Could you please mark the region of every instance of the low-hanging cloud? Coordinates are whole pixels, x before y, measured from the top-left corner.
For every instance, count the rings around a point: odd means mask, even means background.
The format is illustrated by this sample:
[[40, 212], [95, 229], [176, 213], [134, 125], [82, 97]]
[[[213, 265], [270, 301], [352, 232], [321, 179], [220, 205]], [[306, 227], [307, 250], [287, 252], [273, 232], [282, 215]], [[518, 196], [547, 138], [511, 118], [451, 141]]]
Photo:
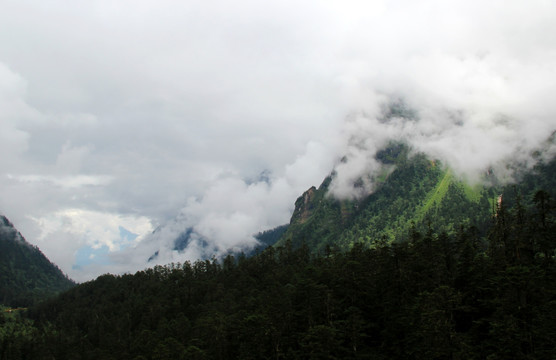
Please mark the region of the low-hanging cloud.
[[[551, 98], [556, 89], [555, 3], [547, 1], [443, 1], [437, 0], [347, 1], [195, 1], [145, 0], [110, 2], [99, 0], [83, 2], [23, 0], [4, 4], [0, 16], [0, 209], [28, 239], [39, 247], [73, 277], [83, 280], [107, 271], [129, 271], [152, 265], [147, 260], [158, 250], [157, 263], [201, 257], [205, 243], [215, 254], [254, 246], [253, 233], [287, 222], [296, 197], [312, 185], [317, 185], [336, 165], [335, 195], [342, 197], [354, 196], [353, 183], [359, 177], [381, 171], [374, 154], [390, 140], [401, 140], [453, 167], [456, 172], [472, 180], [489, 166], [494, 168], [508, 160], [530, 163], [529, 153], [554, 131], [555, 105]], [[110, 234], [109, 264], [91, 263], [74, 269], [76, 254], [83, 254], [83, 246], [98, 246], [91, 238], [106, 239], [104, 229]], [[384, 121], [383, 109], [393, 98], [414, 112], [415, 120], [399, 117]], [[174, 238], [189, 228], [195, 229], [190, 247], [178, 252], [173, 249]], [[118, 246], [120, 225], [140, 236], [123, 250]], [[94, 224], [85, 221], [89, 214], [100, 214]], [[365, 184], [364, 191], [373, 190], [372, 176]], [[89, 233], [89, 242], [83, 240], [82, 231]]]
[[[236, 253], [253, 250], [259, 245], [254, 235], [260, 232], [289, 222], [293, 206], [292, 200], [301, 194], [309, 184], [321, 181], [333, 165], [334, 153], [321, 143], [312, 142], [307, 145], [305, 153], [296, 159], [278, 174], [264, 173], [260, 178], [253, 180], [243, 179], [237, 174], [223, 174], [210, 185], [201, 197], [191, 197], [175, 218], [161, 226], [129, 252], [135, 257], [144, 259], [138, 265], [145, 266], [145, 260], [151, 257], [149, 264], [190, 261], [215, 256], [219, 258], [231, 252]], [[187, 231], [190, 239], [188, 246], [181, 250], [176, 249], [174, 241]]]
[[[372, 82], [375, 88], [369, 99], [369, 105], [364, 110], [349, 116], [344, 129], [344, 145], [345, 159], [335, 167], [336, 177], [331, 186], [331, 194], [341, 198], [357, 197], [372, 191], [372, 176], [383, 170], [383, 165], [375, 159], [376, 153], [391, 141], [406, 142], [414, 151], [426, 153], [433, 159], [440, 159], [468, 181], [477, 182], [487, 170], [494, 169], [501, 180], [511, 181], [512, 169], [518, 166], [530, 167], [539, 159], [531, 157], [534, 151], [541, 150], [551, 153], [554, 149], [546, 142], [556, 129], [556, 107], [550, 99], [555, 88], [553, 79], [556, 62], [548, 50], [542, 66], [510, 58], [504, 59], [498, 54], [469, 55], [460, 57], [446, 53], [434, 53], [413, 57], [383, 84], [379, 78]], [[368, 180], [364, 187], [354, 185], [362, 178]], [[388, 114], [392, 106], [405, 113]]]

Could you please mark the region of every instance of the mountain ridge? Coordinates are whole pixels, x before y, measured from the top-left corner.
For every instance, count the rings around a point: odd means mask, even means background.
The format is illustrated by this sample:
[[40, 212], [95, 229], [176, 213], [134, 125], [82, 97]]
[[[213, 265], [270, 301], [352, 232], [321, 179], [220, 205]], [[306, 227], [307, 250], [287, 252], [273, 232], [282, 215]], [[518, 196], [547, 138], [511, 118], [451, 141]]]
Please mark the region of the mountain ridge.
[[72, 287], [76, 284], [71, 280], [36, 247], [27, 242], [21, 234], [5, 216], [0, 215], [0, 304], [11, 306], [28, 306], [57, 294]]
[[535, 167], [514, 173], [517, 179], [514, 183], [500, 184], [491, 170], [484, 174], [483, 183], [471, 184], [459, 178], [450, 167], [421, 153], [412, 153], [408, 147], [402, 144], [389, 144], [386, 148], [377, 152], [376, 159], [390, 168], [375, 177], [374, 191], [361, 198], [351, 199], [337, 199], [329, 191], [335, 175], [334, 171], [318, 188], [311, 187], [296, 200], [295, 207], [287, 230], [276, 244], [282, 246], [289, 241], [294, 247], [306, 245], [314, 252], [321, 252], [330, 246], [345, 250], [349, 249], [356, 243], [363, 243], [370, 247], [376, 240], [402, 241], [408, 237], [411, 229], [422, 231], [431, 226], [439, 231], [453, 234], [462, 226], [474, 225], [484, 237], [489, 219], [495, 210], [497, 199], [502, 195], [507, 199], [515, 197], [514, 191], [530, 199], [534, 191], [546, 187], [551, 195], [555, 195], [553, 176], [556, 172], [556, 160], [545, 161], [539, 158]]

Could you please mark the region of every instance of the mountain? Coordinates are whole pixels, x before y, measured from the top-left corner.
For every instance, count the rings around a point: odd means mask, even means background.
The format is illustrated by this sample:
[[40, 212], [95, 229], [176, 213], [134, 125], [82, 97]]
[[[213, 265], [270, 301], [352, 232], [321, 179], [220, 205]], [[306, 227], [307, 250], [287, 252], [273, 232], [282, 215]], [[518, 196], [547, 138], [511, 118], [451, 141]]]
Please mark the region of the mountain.
[[[471, 226], [452, 234], [428, 229], [423, 233], [413, 228], [405, 241], [379, 241], [370, 248], [358, 242], [346, 251], [333, 250], [323, 255], [312, 254], [308, 246], [293, 247], [288, 241], [282, 246], [271, 247], [252, 257], [226, 257], [220, 263], [217, 259], [159, 266], [132, 274], [103, 276], [78, 286], [30, 309], [26, 315], [31, 319], [16, 332], [0, 332], [0, 341], [9, 355], [2, 358], [151, 359], [490, 359], [553, 359], [556, 330], [556, 263], [554, 253], [556, 246], [556, 209], [547, 192], [535, 192], [531, 209], [524, 198], [515, 197], [512, 206], [505, 200], [487, 218], [487, 235], [483, 237]], [[308, 204], [316, 197], [315, 189], [308, 194]], [[539, 184], [530, 178], [523, 181], [533, 187]]]
[[553, 199], [556, 194], [556, 160], [544, 161], [539, 158], [536, 166], [532, 169], [515, 170], [514, 181], [506, 185], [500, 185], [491, 170], [484, 174], [483, 185], [470, 185], [456, 177], [451, 169], [437, 160], [431, 159], [420, 153], [414, 154], [405, 144], [391, 144], [376, 154], [376, 159], [387, 169], [373, 179], [375, 190], [364, 198], [340, 200], [330, 195], [330, 186], [337, 174], [331, 173], [318, 188], [312, 187], [296, 200], [295, 207], [289, 226], [278, 242], [278, 247], [290, 242], [295, 248], [306, 244], [314, 253], [322, 252], [331, 247], [348, 250], [357, 242], [371, 246], [375, 241], [400, 242], [406, 240], [412, 231], [425, 231], [429, 228], [449, 234], [457, 233], [461, 227], [474, 226], [483, 237], [491, 223], [498, 200], [504, 199], [504, 203], [513, 204], [517, 196], [530, 205], [535, 191], [544, 188]]
[[[274, 245], [252, 256], [239, 256], [159, 266], [132, 274], [101, 276], [30, 308], [18, 327], [0, 314], [0, 342], [8, 355], [1, 358], [160, 359], [362, 359], [553, 359], [556, 330], [556, 203], [556, 160], [545, 161], [538, 157], [537, 166], [515, 171], [513, 184], [501, 185], [489, 170], [484, 180], [489, 186], [470, 186], [459, 179], [450, 168], [400, 144], [392, 144], [376, 155], [388, 170], [376, 176], [374, 192], [362, 198], [339, 200], [328, 195], [337, 174], [332, 173], [318, 188], [312, 187], [298, 198], [290, 224], [257, 235], [259, 241]], [[174, 244], [178, 248], [196, 240], [192, 230]], [[3, 331], [2, 320], [19, 331]]]
[[38, 248], [29, 244], [6, 217], [0, 215], [0, 304], [16, 307], [23, 307], [31, 305], [70, 288], [76, 284], [67, 278], [57, 266], [50, 262]]

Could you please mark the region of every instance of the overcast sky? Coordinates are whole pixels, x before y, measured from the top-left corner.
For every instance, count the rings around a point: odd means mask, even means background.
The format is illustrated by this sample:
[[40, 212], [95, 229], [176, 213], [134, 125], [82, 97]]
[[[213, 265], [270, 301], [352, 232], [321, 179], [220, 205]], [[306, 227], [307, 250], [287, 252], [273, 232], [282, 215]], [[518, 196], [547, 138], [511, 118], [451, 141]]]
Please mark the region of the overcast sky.
[[[253, 233], [288, 222], [296, 197], [312, 185], [318, 185], [345, 154], [349, 161], [338, 166], [339, 176], [333, 187], [337, 196], [350, 198], [354, 178], [376, 170], [373, 154], [390, 139], [401, 139], [453, 166], [459, 174], [472, 180], [485, 169], [509, 160], [527, 162], [529, 151], [539, 146], [556, 128], [556, 22], [555, 1], [261, 1], [247, 0], [227, 1], [105, 0], [76, 1], [0, 0], [0, 209], [26, 237], [73, 278], [82, 282], [105, 272], [134, 271], [154, 264], [146, 261], [157, 250], [159, 263], [193, 260], [202, 253], [194, 242], [182, 254], [171, 250], [174, 238], [189, 227], [194, 227], [196, 236], [208, 239], [215, 253], [254, 246]], [[418, 121], [380, 121], [381, 108], [393, 98], [401, 99], [418, 113]]]

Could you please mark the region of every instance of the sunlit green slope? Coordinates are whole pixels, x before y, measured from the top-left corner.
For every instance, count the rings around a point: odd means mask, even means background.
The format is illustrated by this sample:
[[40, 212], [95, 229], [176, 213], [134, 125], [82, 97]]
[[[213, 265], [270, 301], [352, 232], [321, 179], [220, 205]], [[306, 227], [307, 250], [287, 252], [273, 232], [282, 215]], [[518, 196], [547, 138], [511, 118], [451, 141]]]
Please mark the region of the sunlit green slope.
[[[277, 244], [282, 245], [289, 241], [295, 246], [306, 245], [315, 252], [323, 252], [328, 245], [342, 249], [347, 249], [357, 242], [370, 245], [378, 239], [390, 241], [404, 241], [412, 229], [425, 231], [430, 227], [440, 232], [453, 233], [458, 231], [461, 227], [474, 226], [483, 234], [489, 223], [498, 197], [503, 194], [511, 194], [513, 199], [516, 192], [522, 195], [523, 199], [529, 199], [531, 194], [538, 189], [555, 189], [554, 178], [555, 170], [554, 162], [543, 163], [542, 161], [533, 169], [528, 169], [521, 174], [516, 171], [516, 182], [505, 186], [491, 185], [497, 183], [492, 175], [485, 174], [485, 182], [490, 185], [470, 185], [462, 181], [446, 166], [421, 154], [412, 154], [405, 146], [397, 144], [386, 149], [378, 159], [395, 168], [386, 176], [382, 175], [376, 178], [376, 190], [361, 200], [339, 200], [330, 195], [328, 191], [334, 175], [326, 178], [319, 188], [312, 187], [297, 199], [294, 212], [288, 229]], [[383, 153], [395, 154], [385, 158]]]

